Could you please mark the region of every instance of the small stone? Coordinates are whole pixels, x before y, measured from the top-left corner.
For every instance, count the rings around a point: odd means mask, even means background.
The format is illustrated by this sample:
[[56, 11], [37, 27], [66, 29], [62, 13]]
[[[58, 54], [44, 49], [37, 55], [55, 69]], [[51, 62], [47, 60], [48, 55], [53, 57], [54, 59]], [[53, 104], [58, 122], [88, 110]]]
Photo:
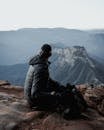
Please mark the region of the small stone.
[[10, 122], [6, 127], [7, 130], [17, 130], [18, 126], [17, 127], [17, 123], [13, 122]]

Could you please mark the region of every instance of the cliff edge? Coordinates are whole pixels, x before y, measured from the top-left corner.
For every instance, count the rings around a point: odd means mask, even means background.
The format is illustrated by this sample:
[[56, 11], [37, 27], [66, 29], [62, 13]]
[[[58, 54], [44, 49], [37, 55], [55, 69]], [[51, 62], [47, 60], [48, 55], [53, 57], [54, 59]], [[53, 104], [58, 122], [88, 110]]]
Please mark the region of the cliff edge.
[[90, 86], [81, 85], [77, 86], [83, 95], [89, 106], [89, 108], [86, 112], [82, 114], [82, 116], [77, 119], [71, 120], [66, 120], [62, 118], [62, 116], [56, 113], [39, 111], [33, 111], [29, 109], [23, 94], [23, 87], [19, 86], [15, 86], [11, 85], [8, 81], [0, 81], [0, 130], [70, 130], [104, 130], [104, 87], [98, 87], [94, 88]]

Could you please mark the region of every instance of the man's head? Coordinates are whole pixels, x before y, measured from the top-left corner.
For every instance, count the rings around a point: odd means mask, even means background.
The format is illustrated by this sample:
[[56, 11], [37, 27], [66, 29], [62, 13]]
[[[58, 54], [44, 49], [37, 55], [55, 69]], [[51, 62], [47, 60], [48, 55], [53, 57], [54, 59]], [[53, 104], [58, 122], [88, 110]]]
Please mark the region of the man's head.
[[44, 44], [41, 48], [41, 53], [45, 58], [49, 58], [51, 55], [52, 48], [51, 47], [49, 44]]

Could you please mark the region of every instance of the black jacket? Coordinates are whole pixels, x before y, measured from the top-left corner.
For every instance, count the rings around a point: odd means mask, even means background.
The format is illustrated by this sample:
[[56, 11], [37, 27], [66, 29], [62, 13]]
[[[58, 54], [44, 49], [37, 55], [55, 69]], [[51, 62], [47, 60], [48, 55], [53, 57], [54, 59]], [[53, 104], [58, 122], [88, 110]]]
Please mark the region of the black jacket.
[[56, 92], [62, 91], [63, 87], [60, 86], [58, 82], [52, 80], [49, 76], [49, 72], [48, 68], [49, 66], [49, 62], [45, 60], [42, 56], [38, 55], [34, 57], [30, 60], [29, 65], [30, 65], [29, 69], [27, 73], [26, 79], [25, 81], [24, 92], [26, 99], [30, 102], [32, 101], [39, 96], [44, 95], [45, 95], [45, 96], [50, 94], [51, 91], [58, 91]]

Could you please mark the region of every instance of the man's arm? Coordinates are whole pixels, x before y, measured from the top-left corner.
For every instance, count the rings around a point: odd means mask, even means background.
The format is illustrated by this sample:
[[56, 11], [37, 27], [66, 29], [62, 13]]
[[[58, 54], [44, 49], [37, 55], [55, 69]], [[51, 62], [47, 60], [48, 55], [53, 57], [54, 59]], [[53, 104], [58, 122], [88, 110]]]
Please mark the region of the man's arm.
[[62, 85], [58, 82], [49, 77], [48, 81], [49, 85], [48, 83], [49, 87], [51, 87], [52, 90], [58, 92], [63, 92], [65, 90], [65, 86]]
[[25, 81], [24, 89], [24, 93], [25, 97], [29, 100], [31, 97], [31, 91], [33, 79], [33, 75], [34, 69], [32, 66], [30, 66], [27, 73]]

